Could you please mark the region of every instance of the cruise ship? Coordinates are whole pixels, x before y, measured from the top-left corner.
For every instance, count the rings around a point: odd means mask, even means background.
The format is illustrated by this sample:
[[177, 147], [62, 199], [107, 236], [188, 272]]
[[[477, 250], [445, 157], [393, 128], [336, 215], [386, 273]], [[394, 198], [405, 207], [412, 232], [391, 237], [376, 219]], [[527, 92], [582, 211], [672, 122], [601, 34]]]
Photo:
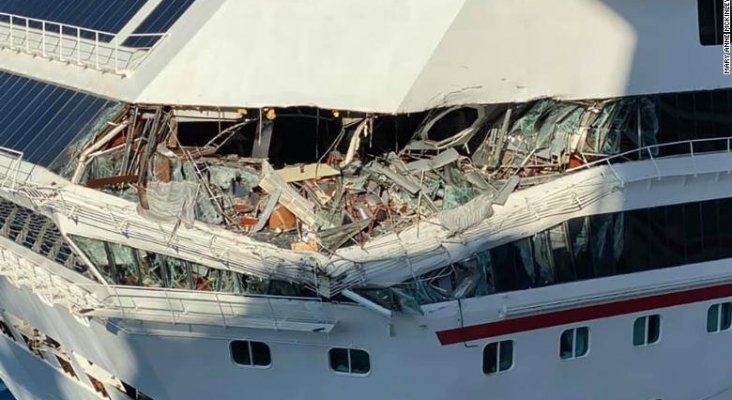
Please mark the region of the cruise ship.
[[31, 0], [0, 0], [0, 378], [17, 399], [124, 400], [257, 399], [261, 400], [624, 399], [653, 400], [732, 399], [732, 268], [732, 78], [730, 74], [730, 0]]

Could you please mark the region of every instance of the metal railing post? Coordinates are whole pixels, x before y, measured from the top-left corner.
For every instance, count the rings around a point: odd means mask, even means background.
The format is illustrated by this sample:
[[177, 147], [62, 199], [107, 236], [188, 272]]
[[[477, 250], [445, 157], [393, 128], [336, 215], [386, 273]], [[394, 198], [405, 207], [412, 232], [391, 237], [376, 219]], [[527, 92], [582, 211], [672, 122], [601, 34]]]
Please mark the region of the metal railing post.
[[94, 48], [95, 56], [95, 65], [98, 70], [100, 66], [99, 61], [99, 50], [98, 52], [99, 46], [99, 32], [95, 30], [95, 44]]
[[222, 317], [222, 321], [225, 329], [226, 327], [227, 329], [227, 323], [224, 311], [219, 298], [218, 293], [213, 292]]
[[63, 24], [59, 24], [59, 36], [58, 41], [59, 57], [60, 61], [64, 61], [63, 58]]
[[25, 18], [25, 36], [24, 40], [25, 42], [26, 52], [30, 53], [29, 36], [29, 19], [27, 18]]
[[81, 31], [77, 26], [76, 31], [76, 45], [75, 47], [77, 55], [77, 64], [81, 65], [81, 44], [80, 31]]
[[9, 18], [10, 23], [9, 30], [9, 35], [10, 49], [13, 50], [14, 50], [14, 35], [13, 37], [14, 32], [13, 31], [14, 19], [13, 15], [10, 15]]
[[42, 43], [42, 54], [45, 58], [46, 56], [46, 25], [45, 20], [40, 22], [42, 22], [42, 39], [41, 37]]

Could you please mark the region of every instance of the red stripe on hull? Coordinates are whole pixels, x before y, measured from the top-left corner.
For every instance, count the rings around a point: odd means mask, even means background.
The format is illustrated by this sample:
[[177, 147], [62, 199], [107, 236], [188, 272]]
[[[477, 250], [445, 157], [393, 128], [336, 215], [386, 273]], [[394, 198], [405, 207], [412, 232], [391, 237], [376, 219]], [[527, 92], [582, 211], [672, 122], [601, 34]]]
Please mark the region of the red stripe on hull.
[[717, 286], [633, 299], [529, 316], [510, 319], [459, 328], [436, 332], [438, 339], [442, 345], [446, 345], [503, 335], [539, 329], [590, 320], [616, 316], [632, 313], [732, 296], [732, 284]]

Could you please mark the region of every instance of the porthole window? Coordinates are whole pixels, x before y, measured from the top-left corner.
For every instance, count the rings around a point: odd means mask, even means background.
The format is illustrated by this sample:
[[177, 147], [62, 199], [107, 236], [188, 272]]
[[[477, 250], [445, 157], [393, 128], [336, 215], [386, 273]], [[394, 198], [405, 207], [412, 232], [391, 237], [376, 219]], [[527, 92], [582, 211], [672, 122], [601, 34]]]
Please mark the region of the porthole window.
[[490, 343], [485, 346], [483, 352], [483, 370], [484, 374], [489, 375], [509, 370], [513, 365], [513, 341], [510, 340]]
[[566, 330], [561, 334], [560, 341], [560, 359], [572, 359], [582, 357], [588, 353], [589, 347], [589, 327], [580, 327]]
[[726, 301], [725, 303], [715, 304], [709, 307], [707, 313], [707, 332], [712, 333], [728, 330], [732, 327], [732, 303]]
[[656, 343], [659, 341], [660, 335], [660, 315], [650, 315], [648, 316], [644, 316], [636, 319], [633, 326], [633, 344], [636, 346], [643, 346]]
[[334, 348], [329, 350], [329, 356], [330, 366], [333, 371], [340, 373], [356, 375], [367, 375], [370, 371], [370, 356], [366, 351], [357, 349], [345, 348]]
[[240, 365], [258, 367], [266, 367], [271, 365], [271, 355], [269, 346], [263, 342], [251, 341], [233, 341], [230, 345], [231, 355], [234, 362]]

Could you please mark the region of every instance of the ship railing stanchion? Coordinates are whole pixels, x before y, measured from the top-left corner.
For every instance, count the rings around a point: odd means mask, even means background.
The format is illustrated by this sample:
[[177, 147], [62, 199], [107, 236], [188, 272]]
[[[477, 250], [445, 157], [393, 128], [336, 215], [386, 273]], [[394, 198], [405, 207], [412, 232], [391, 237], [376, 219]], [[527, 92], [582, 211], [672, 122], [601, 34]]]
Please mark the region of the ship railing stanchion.
[[175, 311], [173, 309], [172, 304], [170, 301], [169, 295], [168, 294], [168, 290], [163, 290], [166, 300], [169, 309], [171, 314], [173, 324], [176, 325]]
[[42, 22], [41, 20], [42, 26], [41, 40], [42, 44], [42, 55], [47, 58], [46, 49], [46, 22], [44, 19]]
[[97, 69], [101, 68], [100, 67], [99, 60], [99, 32], [95, 30], [95, 43], [94, 47], [95, 59], [95, 64]]
[[650, 147], [647, 147], [646, 149], [655, 169], [657, 177], [657, 181], [661, 179], [661, 173], [657, 163], [654, 156], [653, 155], [651, 150]]
[[14, 21], [14, 16], [11, 14], [9, 17], [9, 24], [10, 22], [9, 29], [9, 41], [10, 49], [14, 51], [14, 33], [13, 29]]
[[691, 141], [689, 143], [689, 149], [694, 173], [693, 175], [695, 178], [698, 174], [698, 172], [695, 157], [693, 143], [695, 142]]
[[81, 65], [81, 39], [80, 34], [81, 30], [77, 26], [76, 31], [76, 46], [75, 44], [76, 54], [77, 64]]
[[59, 57], [60, 61], [64, 62], [63, 55], [63, 24], [59, 24], [59, 30], [58, 45]]
[[278, 321], [273, 307], [271, 303], [271, 298], [267, 297], [267, 301], [272, 317], [272, 318], [274, 325], [275, 331], [279, 331]]
[[30, 38], [29, 31], [29, 22], [28, 18], [25, 18], [25, 36], [24, 38], [26, 50], [27, 53], [30, 53], [29, 36]]
[[227, 329], [227, 322], [220, 299], [218, 293], [214, 293], [214, 295], [222, 317], [222, 321], [225, 329], [226, 327]]

